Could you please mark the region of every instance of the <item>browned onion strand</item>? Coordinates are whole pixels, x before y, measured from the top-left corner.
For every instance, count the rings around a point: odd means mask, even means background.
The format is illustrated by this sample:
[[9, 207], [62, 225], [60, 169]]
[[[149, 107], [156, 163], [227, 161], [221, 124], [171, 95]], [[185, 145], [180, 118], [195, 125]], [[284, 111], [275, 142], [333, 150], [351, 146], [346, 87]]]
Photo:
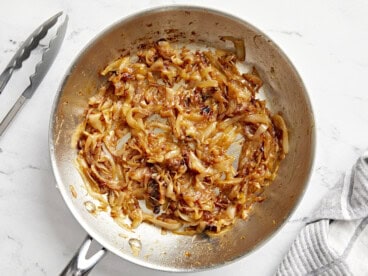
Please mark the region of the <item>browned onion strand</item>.
[[[272, 115], [266, 107], [266, 102], [255, 98], [263, 83], [254, 67], [250, 73], [241, 74], [236, 67], [237, 57], [232, 53], [218, 50], [192, 51], [185, 47], [177, 48], [165, 41], [160, 41], [134, 55], [122, 57], [108, 65], [101, 74], [108, 77], [109, 81], [97, 94], [89, 99], [88, 108], [85, 112], [83, 121], [75, 132], [72, 143], [78, 148], [78, 168], [86, 184], [89, 193], [101, 202], [100, 209], [108, 210], [121, 226], [136, 228], [144, 221], [178, 233], [194, 234], [205, 231], [218, 233], [233, 225], [237, 218], [246, 219], [256, 202], [264, 200], [261, 194], [264, 189], [275, 178], [280, 162], [288, 151], [287, 128], [281, 115]], [[238, 157], [231, 153], [231, 148], [238, 145]], [[145, 202], [146, 209], [141, 207], [140, 201]], [[125, 218], [130, 218], [130, 225], [127, 226]]]

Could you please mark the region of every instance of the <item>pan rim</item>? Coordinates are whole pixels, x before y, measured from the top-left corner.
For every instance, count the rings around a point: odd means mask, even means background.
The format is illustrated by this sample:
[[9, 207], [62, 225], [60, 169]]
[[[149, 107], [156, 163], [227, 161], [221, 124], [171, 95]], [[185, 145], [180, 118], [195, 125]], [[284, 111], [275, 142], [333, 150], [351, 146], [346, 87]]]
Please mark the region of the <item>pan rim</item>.
[[[317, 134], [316, 131], [316, 123], [312, 105], [307, 89], [295, 66], [280, 47], [262, 31], [247, 21], [241, 18], [226, 12], [204, 6], [196, 5], [180, 5], [174, 4], [172, 5], [158, 6], [142, 10], [126, 16], [110, 24], [92, 38], [87, 43], [79, 52], [67, 69], [55, 95], [51, 111], [48, 135], [49, 151], [53, 173], [57, 183], [60, 192], [70, 212], [87, 233], [100, 244], [109, 251], [123, 259], [140, 266], [157, 270], [171, 272], [197, 272], [217, 268], [232, 263], [253, 253], [258, 250], [273, 238], [286, 224], [288, 220], [295, 212], [302, 200], [308, 187], [314, 169], [315, 163]], [[229, 261], [218, 263], [212, 266], [195, 268], [197, 267], [179, 268], [159, 265], [140, 260], [122, 252], [112, 245], [105, 241], [95, 229], [89, 225], [79, 213], [68, 193], [66, 186], [61, 184], [63, 182], [59, 172], [55, 155], [54, 134], [54, 126], [56, 117], [56, 113], [62, 94], [63, 89], [69, 78], [71, 72], [75, 66], [80, 60], [85, 52], [104, 35], [117, 26], [149, 13], [152, 14], [167, 11], [178, 11], [176, 10], [200, 11], [204, 11], [233, 20], [260, 34], [271, 41], [273, 45], [281, 56], [294, 72], [304, 92], [304, 96], [309, 110], [313, 127], [311, 130], [311, 148], [309, 169], [305, 179], [305, 182], [298, 198], [285, 219], [277, 228], [259, 242], [247, 252]]]

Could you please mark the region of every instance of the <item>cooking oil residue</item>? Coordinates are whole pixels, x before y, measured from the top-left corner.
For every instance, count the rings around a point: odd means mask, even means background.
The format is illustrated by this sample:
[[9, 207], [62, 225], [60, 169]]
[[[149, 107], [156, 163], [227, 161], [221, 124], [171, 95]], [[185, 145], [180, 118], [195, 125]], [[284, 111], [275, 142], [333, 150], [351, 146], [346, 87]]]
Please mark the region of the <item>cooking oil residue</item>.
[[90, 201], [85, 201], [87, 202], [84, 202], [85, 207], [88, 212], [92, 214], [95, 214], [96, 212], [96, 207], [94, 203]]
[[74, 198], [77, 198], [77, 191], [76, 193], [75, 189], [73, 185], [69, 185], [69, 188], [71, 193]]
[[192, 254], [188, 251], [185, 251], [184, 254], [185, 257], [191, 257]]
[[121, 233], [119, 233], [118, 236], [122, 238], [127, 239], [128, 237], [128, 235]]
[[142, 248], [142, 245], [140, 240], [134, 238], [130, 238], [132, 239], [128, 239], [130, 240], [128, 241], [132, 251], [132, 254], [135, 256], [139, 256], [140, 253]]

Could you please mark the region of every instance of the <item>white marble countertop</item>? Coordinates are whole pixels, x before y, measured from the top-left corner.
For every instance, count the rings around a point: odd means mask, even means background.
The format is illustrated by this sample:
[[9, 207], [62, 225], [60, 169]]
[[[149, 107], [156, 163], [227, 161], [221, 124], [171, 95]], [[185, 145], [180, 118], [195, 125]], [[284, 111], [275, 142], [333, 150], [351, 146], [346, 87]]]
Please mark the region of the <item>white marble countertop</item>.
[[[4, 68], [22, 41], [43, 21], [60, 10], [67, 12], [70, 18], [66, 37], [56, 61], [33, 97], [23, 108], [0, 141], [0, 275], [54, 275], [62, 270], [85, 236], [85, 232], [68, 210], [56, 188], [48, 154], [48, 127], [52, 101], [65, 71], [70, 63], [87, 42], [107, 26], [123, 17], [146, 8], [168, 4], [191, 4], [211, 7], [231, 13], [244, 19], [264, 31], [285, 51], [301, 75], [309, 91], [315, 113], [317, 125], [317, 152], [315, 165], [308, 189], [301, 203], [286, 225], [267, 243], [248, 256], [230, 265], [195, 275], [272, 275], [303, 223], [303, 218], [311, 212], [323, 195], [368, 146], [368, 91], [364, 85], [368, 75], [368, 2], [364, 0], [356, 1], [293, 1], [289, 0], [277, 1], [180, 1], [82, 0], [78, 1], [64, 0], [14, 0], [2, 2], [0, 12], [0, 71]], [[140, 267], [110, 254], [93, 270], [92, 275], [163, 275], [164, 273]], [[0, 117], [2, 117], [28, 83], [23, 74], [17, 74], [10, 82], [0, 97]]]

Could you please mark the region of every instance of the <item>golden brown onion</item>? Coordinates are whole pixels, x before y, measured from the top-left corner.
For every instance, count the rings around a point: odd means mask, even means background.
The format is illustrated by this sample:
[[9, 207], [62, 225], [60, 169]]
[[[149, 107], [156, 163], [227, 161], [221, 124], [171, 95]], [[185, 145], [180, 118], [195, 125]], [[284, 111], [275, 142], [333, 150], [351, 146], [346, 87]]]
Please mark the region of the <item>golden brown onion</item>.
[[72, 138], [72, 146], [78, 149], [77, 165], [87, 188], [88, 193], [100, 203], [99, 209], [108, 210], [118, 224], [129, 229], [137, 227], [144, 221], [181, 234], [194, 234], [200, 232], [220, 233], [235, 223], [237, 218], [247, 219], [255, 203], [265, 200], [260, 195], [275, 177], [280, 163], [289, 149], [287, 127], [281, 115], [272, 116], [265, 103], [256, 97], [262, 82], [255, 68], [242, 76], [236, 67], [236, 62], [245, 58], [244, 41], [230, 37], [223, 38], [234, 42], [237, 55], [220, 50], [212, 51], [191, 51], [187, 48], [178, 48], [166, 41], [160, 41], [134, 55], [122, 57], [106, 66], [101, 74], [108, 77], [110, 82], [89, 99], [83, 121], [76, 130]]

